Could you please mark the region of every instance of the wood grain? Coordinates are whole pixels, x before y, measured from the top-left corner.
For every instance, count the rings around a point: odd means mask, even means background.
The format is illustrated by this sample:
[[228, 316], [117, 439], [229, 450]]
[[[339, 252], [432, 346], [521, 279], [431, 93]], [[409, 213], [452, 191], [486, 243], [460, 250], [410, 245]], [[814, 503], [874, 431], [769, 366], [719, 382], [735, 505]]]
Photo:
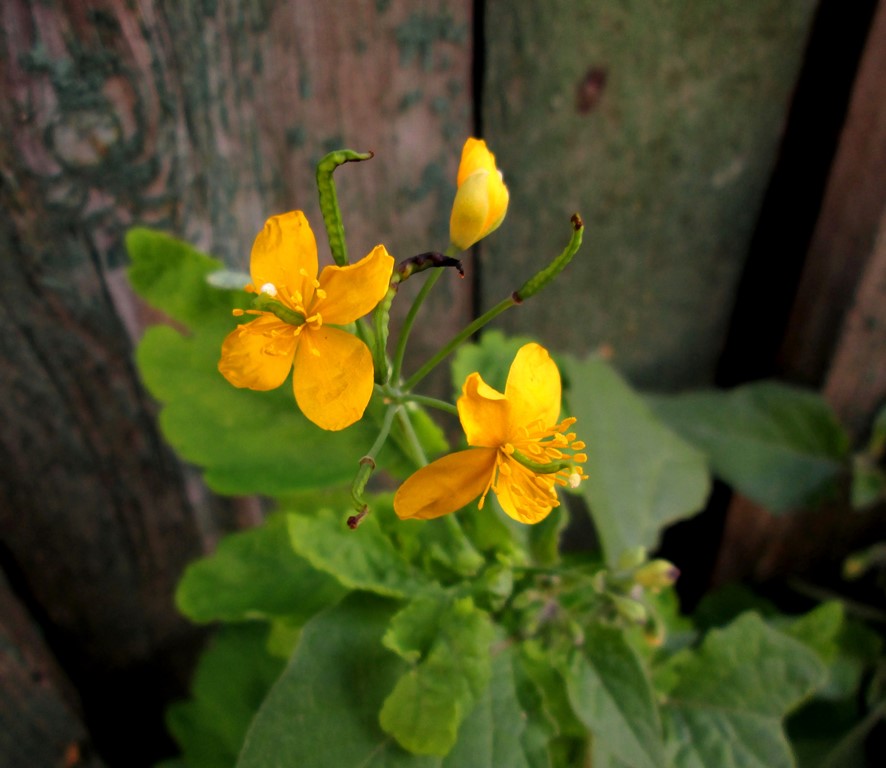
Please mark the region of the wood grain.
[[[449, 204], [461, 144], [470, 130], [470, 2], [370, 2], [338, 3], [76, 0], [10, 0], [0, 6], [0, 299], [0, 479], [1, 562], [30, 606], [38, 606], [42, 630], [76, 682], [94, 689], [85, 705], [106, 708], [91, 721], [122, 712], [116, 697], [123, 695], [158, 705], [184, 683], [192, 629], [174, 610], [171, 593], [185, 565], [213, 545], [221, 531], [252, 517], [250, 509], [211, 498], [192, 469], [182, 467], [157, 432], [154, 407], [142, 389], [131, 360], [132, 342], [145, 318], [120, 276], [127, 263], [121, 236], [134, 223], [162, 228], [242, 268], [247, 264], [251, 242], [268, 215], [295, 208], [305, 208], [323, 243], [313, 178], [314, 164], [326, 152], [344, 145], [376, 151], [376, 160], [340, 170], [339, 189], [352, 255], [358, 258], [382, 241], [397, 258], [445, 246]], [[155, 734], [121, 718], [107, 727], [100, 748], [129, 741], [127, 765], [150, 762]], [[468, 297], [443, 284], [430, 308], [444, 315], [422, 342], [458, 327], [469, 309]]]
[[732, 310], [735, 291], [778, 147], [816, 2], [771, 0], [738, 3], [684, 2], [493, 2], [487, 3], [487, 73], [484, 90], [484, 126], [513, 195], [507, 220], [483, 245], [483, 305], [494, 304], [560, 251], [569, 238], [569, 215], [579, 211], [586, 225], [583, 247], [562, 280], [502, 320], [510, 332], [537, 335], [552, 348], [583, 354], [609, 344], [616, 364], [637, 384], [663, 390], [711, 383]]
[[824, 381], [840, 336], [846, 314], [852, 306], [858, 285], [873, 254], [881, 217], [886, 204], [886, 103], [883, 97], [883, 83], [886, 79], [886, 4], [881, 0], [878, 4], [854, 86], [846, 120], [809, 250], [780, 355], [781, 370], [790, 378], [818, 386]]

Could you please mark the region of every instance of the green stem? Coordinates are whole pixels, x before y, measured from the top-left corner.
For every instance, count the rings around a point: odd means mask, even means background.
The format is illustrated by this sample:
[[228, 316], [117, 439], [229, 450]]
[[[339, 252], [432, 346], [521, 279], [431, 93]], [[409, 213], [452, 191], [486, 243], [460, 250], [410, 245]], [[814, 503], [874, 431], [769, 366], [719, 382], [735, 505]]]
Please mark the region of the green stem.
[[363, 511], [366, 506], [363, 496], [363, 492], [370, 476], [375, 468], [375, 458], [388, 438], [396, 414], [403, 409], [398, 403], [388, 407], [385, 413], [380, 430], [373, 444], [366, 455], [360, 459], [360, 467], [352, 484], [351, 495], [358, 513]]
[[457, 407], [453, 404], [436, 398], [415, 394], [408, 394], [402, 396], [399, 400], [414, 402], [421, 405], [437, 409], [454, 415], [458, 415]]
[[408, 339], [418, 313], [426, 298], [442, 274], [442, 270], [434, 270], [424, 283], [408, 312], [400, 332], [395, 352], [391, 374], [391, 381], [397, 382], [401, 372]]
[[500, 314], [519, 303], [512, 295], [501, 302], [476, 319], [454, 337], [408, 379], [403, 386], [403, 390], [410, 391], [422, 380], [441, 362], [459, 346], [479, 330]]
[[[443, 269], [435, 269], [423, 285], [408, 312], [401, 329], [394, 357], [391, 375], [391, 381], [396, 383], [400, 377], [408, 339], [418, 313], [426, 298], [442, 274]], [[445, 256], [453, 258], [459, 251], [455, 246], [450, 245], [445, 252]]]
[[419, 468], [427, 465], [428, 461], [408, 414], [405, 408], [399, 407], [397, 411], [397, 416], [402, 428], [414, 461]]

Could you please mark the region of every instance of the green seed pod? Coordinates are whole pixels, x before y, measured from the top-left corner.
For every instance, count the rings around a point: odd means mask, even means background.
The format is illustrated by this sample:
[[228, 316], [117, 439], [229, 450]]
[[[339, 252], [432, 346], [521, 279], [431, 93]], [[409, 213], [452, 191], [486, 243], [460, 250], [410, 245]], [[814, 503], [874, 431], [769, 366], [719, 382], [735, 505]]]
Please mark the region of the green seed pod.
[[345, 266], [349, 263], [342, 220], [333, 178], [333, 172], [339, 166], [348, 162], [368, 160], [373, 157], [373, 152], [361, 153], [346, 149], [330, 152], [317, 164], [316, 177], [321, 211], [326, 229], [333, 258], [337, 266]]
[[578, 214], [574, 214], [571, 219], [573, 227], [573, 233], [569, 243], [562, 253], [545, 268], [524, 283], [524, 285], [513, 294], [514, 301], [520, 303], [532, 296], [552, 281], [569, 263], [581, 245], [584, 225], [581, 218]]

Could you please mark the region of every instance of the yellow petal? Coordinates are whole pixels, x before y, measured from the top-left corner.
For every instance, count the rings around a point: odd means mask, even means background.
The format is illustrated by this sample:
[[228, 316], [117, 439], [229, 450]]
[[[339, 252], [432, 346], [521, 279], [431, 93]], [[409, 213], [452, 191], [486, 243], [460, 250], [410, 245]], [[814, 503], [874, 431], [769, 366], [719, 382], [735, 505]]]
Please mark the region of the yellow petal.
[[312, 310], [320, 313], [325, 324], [343, 325], [354, 321], [370, 312], [387, 293], [394, 264], [394, 260], [383, 245], [378, 245], [365, 257], [356, 263], [345, 267], [331, 266], [325, 267], [319, 277], [320, 288], [326, 292], [326, 298], [317, 300]]
[[294, 361], [293, 386], [296, 401], [303, 414], [321, 428], [332, 431], [344, 429], [360, 419], [370, 399], [373, 388], [373, 366], [371, 354], [367, 346], [356, 337], [342, 330], [324, 325], [318, 329], [304, 328]]
[[509, 202], [509, 193], [500, 173], [497, 171], [488, 175], [487, 180], [487, 191], [489, 202], [489, 209], [484, 228], [484, 237], [497, 229], [505, 218]]
[[291, 294], [300, 292], [305, 303], [309, 303], [313, 292], [313, 281], [317, 276], [318, 262], [316, 241], [306, 218], [300, 210], [269, 218], [255, 240], [251, 254], [250, 272], [255, 289], [260, 292], [265, 284], [274, 285], [280, 298], [285, 300], [284, 289]]
[[500, 474], [495, 491], [496, 498], [505, 513], [516, 521], [527, 524], [535, 524], [546, 518], [558, 501], [552, 485], [546, 490], [533, 486], [532, 473], [511, 460], [512, 473], [506, 477]]
[[558, 422], [561, 405], [561, 381], [559, 371], [556, 364], [545, 349], [536, 343], [529, 343], [520, 348], [510, 368], [504, 395], [510, 405], [510, 435], [521, 426], [525, 427], [540, 419], [544, 427], [550, 427]]
[[399, 518], [432, 519], [459, 510], [481, 495], [489, 484], [495, 464], [496, 449], [475, 448], [447, 455], [418, 470], [402, 484], [394, 496], [394, 508]]
[[453, 204], [450, 220], [450, 242], [461, 250], [466, 250], [485, 235], [490, 211], [489, 204], [488, 178], [491, 172], [484, 170], [478, 170], [467, 178], [458, 188]]
[[282, 384], [291, 369], [297, 342], [296, 329], [273, 316], [263, 315], [252, 321], [239, 326], [228, 335], [223, 343], [218, 369], [231, 384], [238, 387], [264, 391], [276, 388]]
[[463, 148], [457, 175], [457, 187], [461, 186], [467, 177], [479, 170], [484, 170], [496, 173], [496, 167], [494, 155], [487, 148], [485, 141], [471, 137], [467, 139]]
[[461, 423], [466, 435], [468, 444], [472, 446], [499, 447], [508, 441], [509, 407], [504, 395], [486, 384], [478, 373], [472, 373], [465, 381], [461, 397], [457, 400], [457, 407]]

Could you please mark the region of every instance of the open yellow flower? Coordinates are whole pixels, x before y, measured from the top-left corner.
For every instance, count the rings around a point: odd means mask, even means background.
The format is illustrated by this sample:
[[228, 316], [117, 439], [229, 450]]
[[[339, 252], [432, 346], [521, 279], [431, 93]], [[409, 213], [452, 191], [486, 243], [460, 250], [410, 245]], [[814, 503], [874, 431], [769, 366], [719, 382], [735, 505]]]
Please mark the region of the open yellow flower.
[[531, 342], [519, 350], [510, 368], [504, 395], [487, 385], [477, 372], [467, 377], [457, 405], [460, 420], [471, 448], [444, 456], [414, 473], [398, 490], [394, 499], [394, 508], [400, 518], [432, 519], [460, 509], [479, 496], [481, 509], [490, 488], [508, 515], [522, 523], [538, 523], [558, 504], [556, 485], [576, 485], [585, 477], [580, 464], [588, 459], [581, 451], [586, 447], [568, 430], [575, 421], [572, 417], [558, 422], [561, 403], [561, 382], [558, 368], [546, 350]]
[[465, 250], [499, 227], [507, 211], [509, 194], [501, 173], [496, 167], [494, 155], [488, 150], [483, 140], [469, 138], [464, 145], [457, 176], [457, 190], [450, 218], [450, 242], [461, 250]]
[[[293, 386], [296, 402], [306, 417], [323, 429], [340, 430], [361, 419], [373, 391], [373, 362], [369, 348], [353, 334], [331, 326], [349, 324], [371, 311], [387, 292], [394, 261], [381, 244], [359, 262], [345, 267], [326, 266], [317, 278], [318, 258], [315, 237], [302, 211], [296, 211], [269, 218], [253, 245], [250, 266], [252, 284], [245, 289], [264, 298], [260, 309], [245, 310], [256, 318], [235, 328], [224, 340], [218, 369], [234, 386], [266, 391], [280, 386], [294, 366]], [[244, 310], [235, 310], [236, 315], [244, 315]]]

